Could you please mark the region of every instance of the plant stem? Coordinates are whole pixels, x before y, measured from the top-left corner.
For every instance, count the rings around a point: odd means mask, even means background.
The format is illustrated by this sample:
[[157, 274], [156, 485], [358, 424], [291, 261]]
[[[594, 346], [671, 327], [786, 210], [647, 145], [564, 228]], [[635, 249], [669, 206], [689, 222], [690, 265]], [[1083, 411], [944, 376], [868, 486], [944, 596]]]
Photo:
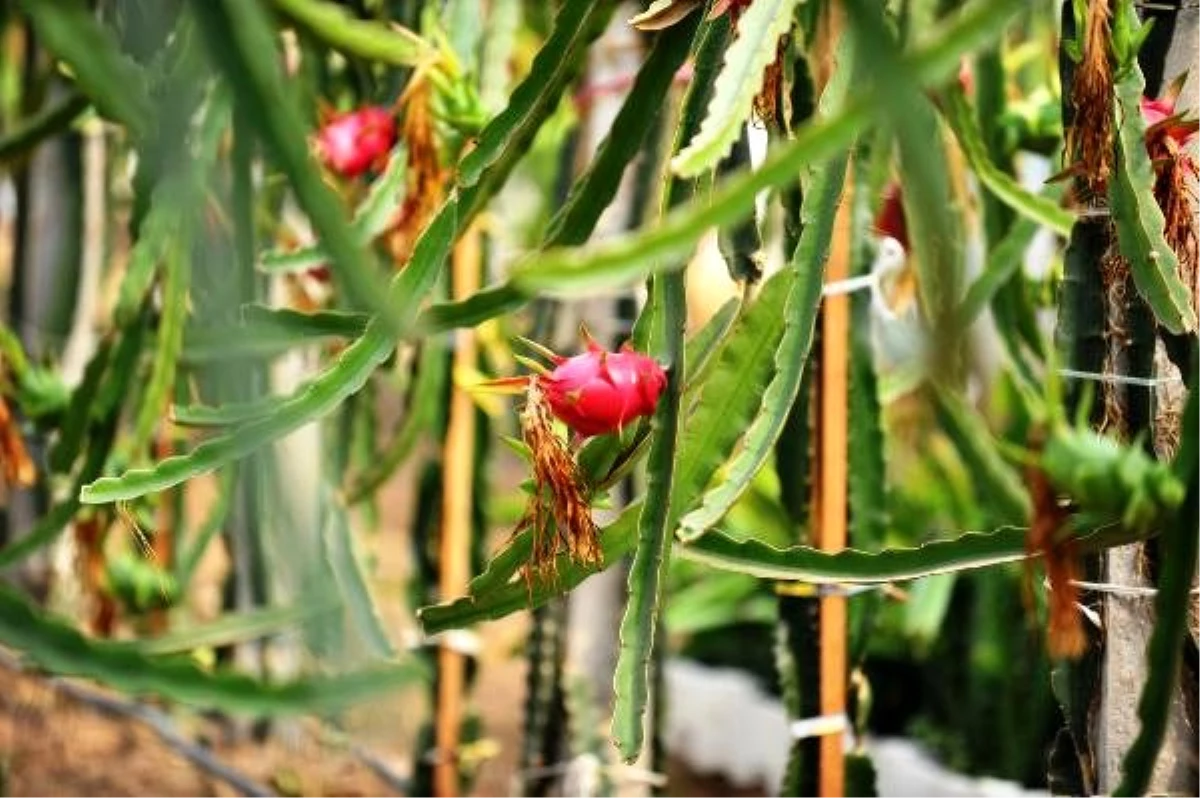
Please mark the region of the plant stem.
[[6, 164], [19, 158], [30, 152], [43, 141], [60, 133], [79, 117], [90, 105], [90, 101], [85, 95], [73, 90], [64, 99], [56, 101], [24, 120], [13, 130], [0, 138], [0, 164]]

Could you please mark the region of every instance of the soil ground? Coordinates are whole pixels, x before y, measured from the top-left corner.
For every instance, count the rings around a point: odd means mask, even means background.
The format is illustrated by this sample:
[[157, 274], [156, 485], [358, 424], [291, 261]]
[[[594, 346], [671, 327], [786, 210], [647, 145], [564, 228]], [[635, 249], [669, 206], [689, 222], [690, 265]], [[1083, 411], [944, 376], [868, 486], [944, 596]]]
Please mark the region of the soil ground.
[[[19, 796], [232, 796], [240, 793], [189, 762], [143, 723], [127, 717], [114, 717], [57, 689], [44, 677], [0, 669], [0, 794]], [[281, 795], [328, 796], [401, 795], [357, 756], [341, 747], [320, 742], [312, 724], [287, 725], [261, 742], [247, 733], [232, 735], [216, 723], [192, 716], [179, 719], [181, 730], [206, 743], [216, 759]], [[497, 742], [496, 755], [481, 765], [473, 796], [511, 795], [520, 727], [520, 688], [524, 672], [519, 660], [509, 658], [481, 669], [475, 700], [490, 738]], [[738, 791], [719, 778], [699, 776], [673, 760], [668, 767], [671, 795], [762, 795], [757, 791]], [[408, 753], [393, 746], [374, 745], [371, 752], [399, 769]]]
[[[45, 679], [7, 670], [0, 674], [0, 750], [4, 794], [33, 796], [206, 795], [236, 795], [229, 786], [209, 776], [166, 745], [151, 729], [131, 718], [112, 717], [53, 688]], [[388, 786], [351, 754], [328, 748], [310, 740], [289, 745], [281, 741], [223, 743], [215, 733], [211, 750], [217, 759], [242, 771], [248, 777], [281, 792], [290, 794], [359, 796], [390, 794]]]

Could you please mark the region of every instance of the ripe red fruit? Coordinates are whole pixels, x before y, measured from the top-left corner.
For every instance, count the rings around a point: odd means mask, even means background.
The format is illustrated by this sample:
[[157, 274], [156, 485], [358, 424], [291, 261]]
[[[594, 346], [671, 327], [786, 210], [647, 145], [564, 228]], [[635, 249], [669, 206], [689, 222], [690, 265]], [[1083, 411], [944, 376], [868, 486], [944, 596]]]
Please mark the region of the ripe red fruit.
[[395, 119], [387, 109], [375, 106], [367, 106], [334, 117], [317, 132], [316, 147], [319, 158], [333, 171], [344, 177], [357, 177], [372, 167], [379, 169], [386, 165], [388, 156], [396, 141], [397, 134]]
[[1148, 127], [1172, 115], [1174, 110], [1171, 104], [1163, 100], [1159, 100], [1153, 99], [1143, 96], [1140, 103], [1142, 116]]
[[653, 413], [667, 380], [664, 370], [653, 358], [634, 351], [627, 345], [617, 352], [606, 351], [594, 341], [588, 340], [586, 352], [570, 358], [556, 358], [556, 368], [547, 374], [537, 376], [553, 414], [584, 438], [621, 430], [630, 421]]
[[901, 189], [899, 183], [893, 182], [885, 190], [883, 203], [880, 208], [874, 221], [874, 228], [877, 235], [890, 237], [898, 241], [906, 251], [909, 247], [909, 243]]
[[1153, 99], [1142, 96], [1140, 104], [1142, 117], [1147, 126], [1147, 147], [1153, 151], [1157, 145], [1163, 145], [1169, 138], [1175, 145], [1185, 146], [1197, 132], [1196, 120], [1184, 121], [1181, 114], [1177, 114], [1174, 99]]

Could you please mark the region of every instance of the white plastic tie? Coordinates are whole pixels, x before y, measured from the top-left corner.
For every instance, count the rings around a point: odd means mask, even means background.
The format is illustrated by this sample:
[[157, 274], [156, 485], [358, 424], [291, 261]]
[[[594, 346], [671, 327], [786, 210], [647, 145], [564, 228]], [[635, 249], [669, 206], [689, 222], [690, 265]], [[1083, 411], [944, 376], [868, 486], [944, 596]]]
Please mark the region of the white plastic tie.
[[1200, 7], [1200, 3], [1198, 3], [1193, 0], [1175, 4], [1164, 2], [1154, 2], [1146, 0], [1133, 3], [1137, 8], [1168, 12], [1177, 12], [1185, 10], [1195, 10]]
[[429, 646], [434, 646], [444, 648], [466, 656], [477, 656], [483, 647], [477, 634], [464, 629], [453, 629], [433, 635], [427, 636], [414, 635], [409, 642], [409, 647], [414, 649]]
[[640, 784], [654, 786], [665, 786], [667, 782], [666, 774], [638, 767], [625, 765], [605, 765], [594, 754], [586, 753], [566, 761], [521, 769], [516, 772], [516, 776], [538, 778], [569, 775], [573, 772], [580, 773], [602, 772], [610, 778], [621, 783]]
[[883, 279], [902, 270], [906, 259], [906, 254], [901, 244], [893, 238], [886, 237], [880, 240], [876, 256], [869, 273], [827, 283], [822, 290], [823, 297], [844, 295], [866, 290], [871, 292], [873, 306], [880, 315], [889, 320], [897, 317], [888, 305], [882, 289]]
[[1130, 385], [1142, 387], [1153, 388], [1163, 385], [1182, 382], [1182, 377], [1173, 376], [1154, 378], [1147, 378], [1097, 372], [1090, 372], [1064, 368], [1057, 371], [1059, 375], [1067, 378], [1109, 383]]
[[843, 713], [838, 713], [801, 719], [792, 722], [789, 726], [790, 735], [793, 739], [798, 740], [844, 733], [850, 729], [847, 716]]
[[779, 594], [793, 597], [804, 598], [852, 597], [868, 592], [893, 589], [894, 585], [890, 582], [882, 582], [865, 584], [822, 583], [798, 582], [781, 582], [776, 589]]
[[[1153, 587], [1145, 586], [1132, 586], [1076, 580], [1072, 580], [1071, 585], [1090, 592], [1126, 597], [1142, 597], [1151, 598], [1157, 595], [1158, 589]], [[1189, 592], [1194, 595], [1200, 594], [1200, 588], [1194, 588]]]
[[1075, 602], [1075, 606], [1082, 616], [1086, 619], [1098, 630], [1103, 631], [1104, 627], [1099, 613], [1079, 602]]
[[879, 279], [876, 273], [867, 274], [841, 280], [826, 284], [823, 289], [823, 296], [832, 296], [852, 293], [866, 289], [873, 289], [878, 285]]

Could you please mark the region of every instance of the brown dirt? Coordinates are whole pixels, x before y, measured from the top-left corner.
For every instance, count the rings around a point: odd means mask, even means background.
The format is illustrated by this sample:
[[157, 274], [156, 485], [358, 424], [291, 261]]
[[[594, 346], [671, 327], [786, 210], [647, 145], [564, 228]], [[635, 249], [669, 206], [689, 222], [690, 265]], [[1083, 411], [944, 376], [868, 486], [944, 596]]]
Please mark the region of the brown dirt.
[[[44, 678], [2, 670], [0, 674], [0, 772], [4, 794], [26, 796], [237, 795], [229, 786], [210, 777], [161, 741], [153, 731], [134, 719], [111, 717], [56, 690]], [[211, 750], [217, 758], [240, 769], [245, 775], [284, 793], [312, 795], [389, 795], [388, 787], [352, 755], [308, 740], [290, 746], [274, 738], [263, 743], [247, 742], [222, 745], [217, 729], [192, 718], [190, 725], [208, 731], [216, 742]]]

